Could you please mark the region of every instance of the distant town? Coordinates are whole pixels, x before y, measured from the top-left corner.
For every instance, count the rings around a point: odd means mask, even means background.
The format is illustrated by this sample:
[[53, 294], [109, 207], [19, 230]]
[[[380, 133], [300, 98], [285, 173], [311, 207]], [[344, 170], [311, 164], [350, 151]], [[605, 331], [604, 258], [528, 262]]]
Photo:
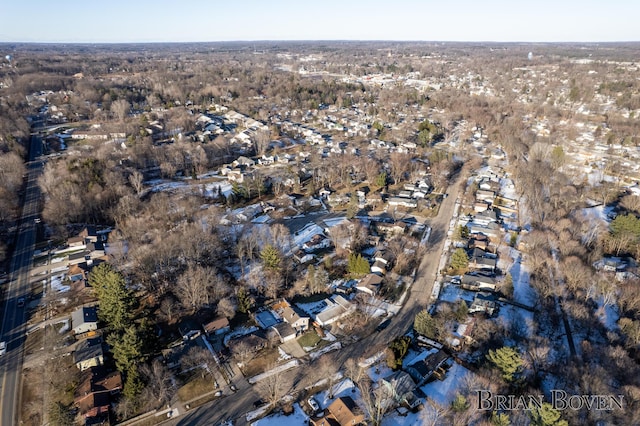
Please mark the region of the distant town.
[[[0, 44], [5, 59], [0, 63], [0, 281], [4, 300], [0, 360], [2, 374], [2, 424], [97, 425], [499, 425], [640, 424], [640, 300], [638, 262], [640, 255], [640, 69], [638, 44], [494, 44], [366, 42], [262, 42], [147, 45], [76, 45]], [[512, 395], [520, 405], [500, 405], [482, 395]], [[589, 410], [588, 395], [605, 396], [612, 404]], [[548, 403], [563, 391], [565, 406]]]

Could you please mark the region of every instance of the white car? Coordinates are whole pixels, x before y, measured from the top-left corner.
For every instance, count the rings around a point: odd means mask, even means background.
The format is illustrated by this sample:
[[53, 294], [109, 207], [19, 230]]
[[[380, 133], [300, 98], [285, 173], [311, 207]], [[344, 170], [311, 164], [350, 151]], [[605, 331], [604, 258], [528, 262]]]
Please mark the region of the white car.
[[310, 397], [307, 401], [309, 405], [315, 414], [320, 409], [319, 405], [316, 400], [312, 397]]
[[5, 354], [6, 352], [6, 342], [2, 341], [1, 343], [0, 341], [0, 356]]

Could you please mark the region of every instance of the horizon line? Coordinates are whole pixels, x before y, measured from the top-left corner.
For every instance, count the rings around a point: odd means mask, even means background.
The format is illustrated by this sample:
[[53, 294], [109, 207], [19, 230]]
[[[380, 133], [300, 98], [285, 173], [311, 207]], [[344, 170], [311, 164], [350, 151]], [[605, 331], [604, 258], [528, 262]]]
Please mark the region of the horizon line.
[[596, 41], [537, 41], [523, 40], [507, 41], [485, 40], [417, 40], [373, 39], [257, 39], [253, 40], [221, 40], [199, 41], [161, 41], [157, 40], [149, 41], [51, 41], [0, 41], [0, 45], [14, 44], [49, 45], [57, 45], [61, 44], [70, 45], [124, 45], [147, 44], [205, 44], [238, 43], [274, 43], [278, 42], [291, 43], [389, 43], [431, 43], [454, 44], [546, 44], [550, 45], [555, 44], [633, 44], [640, 43], [640, 39], [636, 40]]

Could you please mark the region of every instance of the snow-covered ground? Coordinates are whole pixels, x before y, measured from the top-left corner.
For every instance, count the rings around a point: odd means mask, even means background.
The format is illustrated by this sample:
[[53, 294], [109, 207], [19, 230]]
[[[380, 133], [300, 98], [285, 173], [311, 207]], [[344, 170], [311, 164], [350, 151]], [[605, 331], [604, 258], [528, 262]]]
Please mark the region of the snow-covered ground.
[[510, 257], [514, 260], [513, 263], [509, 269], [513, 282], [514, 292], [514, 301], [530, 306], [534, 305], [536, 298], [535, 291], [531, 288], [530, 281], [530, 274], [526, 264], [522, 262], [522, 253], [512, 248], [510, 251]]
[[328, 390], [320, 392], [313, 396], [319, 405], [321, 410], [326, 409], [336, 398], [348, 396], [358, 403], [361, 398], [360, 390], [358, 388], [350, 379], [346, 379], [333, 386], [333, 398], [329, 398], [329, 392]]
[[336, 342], [332, 344], [324, 347], [317, 351], [309, 353], [309, 357], [313, 360], [317, 359], [319, 357], [324, 354], [332, 351], [341, 349], [342, 346], [340, 342]]
[[60, 275], [55, 275], [51, 277], [51, 288], [54, 293], [60, 293], [69, 291], [72, 288], [68, 285], [64, 285], [63, 282], [66, 276], [65, 274], [58, 274]]
[[421, 389], [430, 399], [443, 406], [447, 406], [452, 402], [459, 390], [463, 388], [464, 383], [467, 376], [473, 374], [472, 372], [456, 363], [454, 363], [450, 369], [446, 373], [446, 375], [443, 381], [436, 380], [421, 387]]
[[252, 426], [302, 426], [307, 425], [308, 417], [297, 403], [293, 405], [294, 409], [294, 412], [288, 416], [281, 413], [274, 414], [264, 418], [252, 423]]
[[612, 215], [614, 211], [614, 207], [600, 204], [593, 207], [585, 208], [581, 210], [581, 214], [586, 218], [592, 221], [599, 220], [602, 224], [607, 224], [611, 222], [610, 215]]

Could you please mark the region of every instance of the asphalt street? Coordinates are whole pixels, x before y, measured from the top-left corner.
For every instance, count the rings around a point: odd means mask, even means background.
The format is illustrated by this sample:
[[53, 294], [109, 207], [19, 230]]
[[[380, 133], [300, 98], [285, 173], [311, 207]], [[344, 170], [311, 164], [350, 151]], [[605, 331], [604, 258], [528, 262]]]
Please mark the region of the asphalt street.
[[41, 155], [42, 145], [39, 136], [31, 136], [27, 177], [22, 211], [15, 248], [10, 266], [9, 282], [5, 284], [5, 305], [3, 312], [1, 335], [1, 340], [7, 343], [7, 353], [0, 358], [0, 374], [2, 375], [0, 393], [1, 401], [0, 424], [5, 425], [18, 424], [20, 391], [21, 391], [21, 375], [23, 359], [23, 347], [25, 340], [26, 315], [25, 308], [18, 305], [18, 300], [24, 297], [26, 301], [29, 290], [29, 270], [33, 256], [36, 238], [36, 220], [39, 214], [40, 202], [40, 192], [37, 181], [42, 171], [42, 163], [35, 160]]

